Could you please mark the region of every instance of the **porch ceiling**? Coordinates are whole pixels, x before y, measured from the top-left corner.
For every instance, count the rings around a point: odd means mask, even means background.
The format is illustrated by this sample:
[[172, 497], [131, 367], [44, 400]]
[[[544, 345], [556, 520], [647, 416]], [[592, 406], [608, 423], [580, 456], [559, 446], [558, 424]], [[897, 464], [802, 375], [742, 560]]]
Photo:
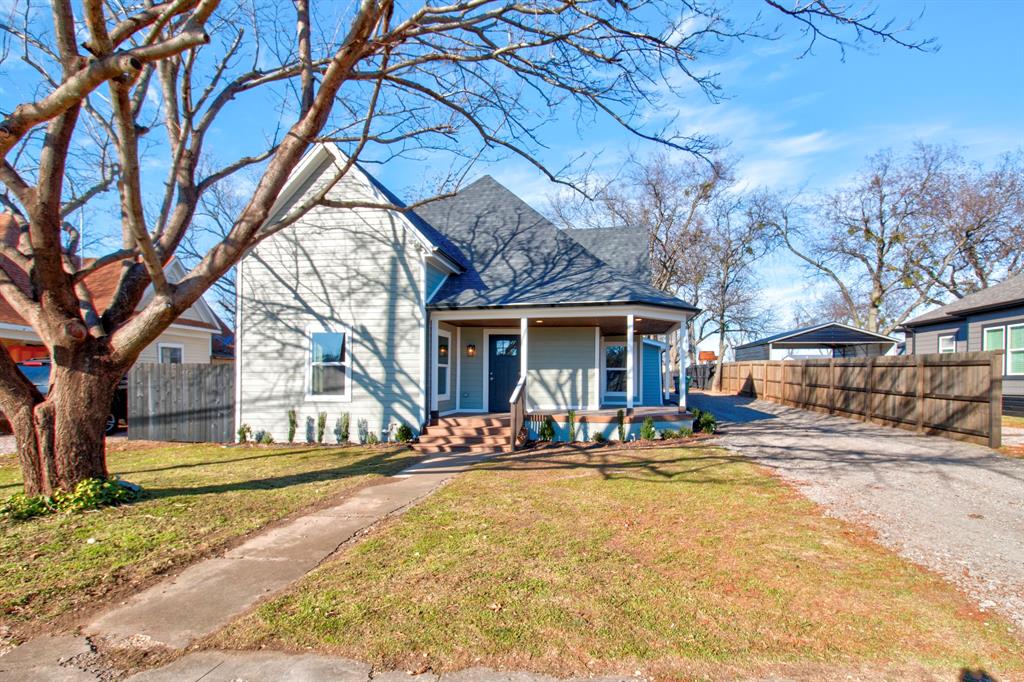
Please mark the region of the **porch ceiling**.
[[[538, 318], [529, 318], [529, 327], [534, 328], [569, 327], [600, 327], [602, 335], [626, 335], [626, 317], [620, 316], [565, 317], [547, 316]], [[634, 318], [634, 333], [639, 335], [662, 334], [672, 329], [679, 322], [645, 318], [640, 316]], [[506, 319], [470, 320], [445, 320], [446, 324], [461, 327], [501, 328], [507, 327], [519, 329], [520, 321], [517, 317]]]

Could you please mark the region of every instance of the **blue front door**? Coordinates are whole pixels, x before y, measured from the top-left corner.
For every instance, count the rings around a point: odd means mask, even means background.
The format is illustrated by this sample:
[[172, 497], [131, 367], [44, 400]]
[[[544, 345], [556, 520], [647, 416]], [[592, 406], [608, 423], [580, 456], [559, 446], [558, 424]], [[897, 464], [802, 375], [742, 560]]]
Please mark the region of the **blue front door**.
[[490, 335], [489, 339], [488, 358], [488, 411], [493, 412], [509, 412], [509, 399], [519, 379], [520, 365], [519, 351], [520, 340], [518, 335]]

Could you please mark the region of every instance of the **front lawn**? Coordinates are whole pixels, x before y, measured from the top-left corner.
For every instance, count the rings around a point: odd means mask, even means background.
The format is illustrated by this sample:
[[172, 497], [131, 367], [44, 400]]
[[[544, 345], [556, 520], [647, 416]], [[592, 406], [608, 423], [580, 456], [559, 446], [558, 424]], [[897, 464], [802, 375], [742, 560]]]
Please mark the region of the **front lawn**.
[[1024, 647], [1001, 618], [979, 612], [950, 585], [871, 542], [864, 529], [823, 516], [819, 508], [757, 466], [716, 448], [695, 447], [617, 452], [545, 453], [493, 460], [464, 475], [403, 516], [387, 522], [351, 550], [311, 573], [289, 592], [261, 606], [206, 642], [208, 646], [328, 651], [386, 668], [441, 671], [481, 665], [504, 669], [527, 669], [561, 676], [636, 672], [665, 679], [780, 675], [799, 679], [849, 679], [957, 678], [963, 668], [1010, 676], [1024, 674]]
[[[108, 461], [111, 473], [144, 486], [145, 496], [134, 504], [75, 515], [58, 515], [21, 522], [0, 523], [0, 624], [8, 626], [19, 639], [37, 631], [66, 625], [84, 609], [93, 611], [111, 599], [129, 593], [161, 574], [228, 546], [242, 536], [301, 509], [310, 507], [407, 466], [416, 456], [407, 450], [352, 448], [283, 447], [266, 448], [207, 445], [145, 445], [111, 441]], [[0, 500], [20, 490], [20, 473], [15, 456], [0, 457]]]
[[1024, 417], [1011, 416], [1003, 415], [1002, 420], [1002, 426], [1005, 428], [1024, 428]]

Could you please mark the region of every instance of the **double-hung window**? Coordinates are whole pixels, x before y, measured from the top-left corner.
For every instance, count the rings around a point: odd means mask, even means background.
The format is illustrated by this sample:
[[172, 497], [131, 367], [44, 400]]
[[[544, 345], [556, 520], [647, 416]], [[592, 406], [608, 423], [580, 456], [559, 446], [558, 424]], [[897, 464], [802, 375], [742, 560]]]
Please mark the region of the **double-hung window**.
[[1005, 350], [1005, 328], [1001, 326], [985, 328], [982, 333], [982, 351], [992, 351]]
[[1024, 375], [1024, 324], [1017, 324], [1007, 326], [1007, 366], [1006, 373], [1009, 375]]
[[309, 331], [308, 395], [315, 398], [348, 399], [351, 394], [351, 342], [347, 330], [339, 329], [316, 328]]
[[446, 400], [450, 399], [450, 345], [451, 336], [447, 331], [439, 330], [438, 335], [437, 360], [437, 392], [439, 400]]
[[159, 362], [162, 364], [179, 364], [183, 363], [184, 348], [182, 344], [175, 344], [162, 343], [158, 344]]
[[948, 353], [956, 353], [956, 339], [955, 334], [945, 334], [938, 336], [938, 352], [943, 354]]

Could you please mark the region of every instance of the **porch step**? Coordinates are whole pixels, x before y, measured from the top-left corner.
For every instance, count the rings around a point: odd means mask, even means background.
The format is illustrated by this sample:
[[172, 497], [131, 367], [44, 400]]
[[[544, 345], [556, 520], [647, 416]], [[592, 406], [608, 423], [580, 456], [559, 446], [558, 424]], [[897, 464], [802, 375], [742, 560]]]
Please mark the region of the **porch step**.
[[508, 427], [510, 424], [510, 417], [506, 416], [450, 416], [438, 418], [438, 426], [449, 427], [465, 427], [469, 428], [492, 427]]
[[498, 416], [452, 416], [439, 419], [437, 425], [428, 426], [420, 435], [419, 442], [412, 446], [415, 451], [425, 453], [453, 453], [464, 452], [469, 453], [504, 452], [510, 450], [509, 441], [510, 419], [504, 416]]
[[489, 445], [485, 444], [467, 445], [457, 445], [425, 444], [421, 442], [412, 445], [412, 449], [417, 452], [424, 454], [434, 454], [443, 453], [447, 454], [468, 453], [500, 453], [512, 451], [510, 447], [507, 443], [504, 445]]

